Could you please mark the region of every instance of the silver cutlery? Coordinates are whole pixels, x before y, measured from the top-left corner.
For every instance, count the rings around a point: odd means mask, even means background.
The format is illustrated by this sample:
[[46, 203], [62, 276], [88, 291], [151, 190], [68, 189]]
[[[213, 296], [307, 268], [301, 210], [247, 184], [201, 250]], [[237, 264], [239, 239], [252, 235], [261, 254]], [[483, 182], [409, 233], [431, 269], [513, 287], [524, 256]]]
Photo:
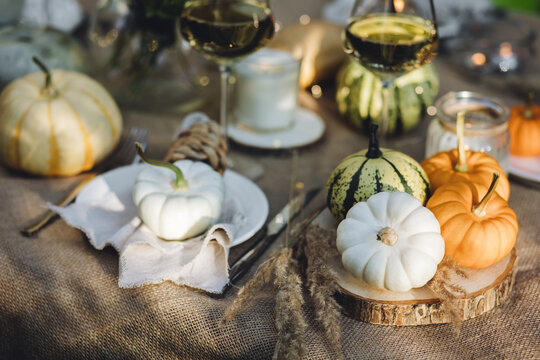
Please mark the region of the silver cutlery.
[[[55, 205], [62, 207], [74, 201], [77, 196], [84, 187], [93, 179], [98, 175], [104, 172], [120, 166], [127, 165], [131, 163], [137, 163], [139, 159], [136, 153], [135, 142], [139, 142], [144, 145], [147, 141], [149, 135], [147, 129], [132, 127], [126, 137], [113, 153], [93, 170], [92, 172], [88, 173], [87, 177], [80, 183], [62, 200]], [[57, 214], [53, 210], [48, 210], [44, 215], [31, 225], [21, 230], [21, 234], [28, 237], [35, 234], [51, 223], [57, 218]]]
[[[295, 197], [279, 212], [267, 223], [264, 229], [253, 241], [251, 245], [235, 262], [231, 264], [229, 276], [230, 280], [223, 290], [221, 294], [216, 294], [215, 297], [223, 297], [233, 283], [247, 273], [250, 268], [255, 262], [270, 246], [287, 226], [318, 193], [321, 189], [319, 186]], [[304, 231], [300, 231], [296, 233], [298, 235]]]

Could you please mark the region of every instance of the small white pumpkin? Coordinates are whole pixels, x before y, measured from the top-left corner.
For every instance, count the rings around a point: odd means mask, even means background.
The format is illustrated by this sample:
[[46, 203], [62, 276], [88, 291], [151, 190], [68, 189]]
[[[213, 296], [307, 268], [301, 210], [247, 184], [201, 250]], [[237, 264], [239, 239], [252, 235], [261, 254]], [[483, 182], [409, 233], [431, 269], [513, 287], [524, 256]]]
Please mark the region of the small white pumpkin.
[[372, 196], [365, 202], [359, 202], [348, 211], [346, 218], [339, 225], [337, 231], [337, 247], [342, 256], [342, 261], [345, 268], [356, 277], [375, 287], [389, 290], [402, 292], [423, 286], [434, 276], [438, 266], [444, 255], [444, 241], [440, 233], [440, 226], [435, 216], [414, 197], [404, 192], [381, 192]]
[[224, 199], [225, 187], [222, 176], [205, 163], [188, 160], [180, 160], [173, 164], [142, 158], [150, 164], [163, 166], [172, 165], [177, 169], [151, 166], [141, 171], [135, 181], [132, 194], [140, 219], [159, 237], [166, 240], [183, 240], [201, 234], [217, 221], [220, 217]]
[[86, 75], [75, 72], [60, 70], [50, 71], [40, 62], [46, 75], [40, 72], [29, 74], [10, 83], [0, 95], [0, 161], [9, 167], [39, 175], [50, 175], [71, 176], [90, 169], [112, 151], [118, 142], [122, 129], [122, 117], [114, 100], [101, 85]]

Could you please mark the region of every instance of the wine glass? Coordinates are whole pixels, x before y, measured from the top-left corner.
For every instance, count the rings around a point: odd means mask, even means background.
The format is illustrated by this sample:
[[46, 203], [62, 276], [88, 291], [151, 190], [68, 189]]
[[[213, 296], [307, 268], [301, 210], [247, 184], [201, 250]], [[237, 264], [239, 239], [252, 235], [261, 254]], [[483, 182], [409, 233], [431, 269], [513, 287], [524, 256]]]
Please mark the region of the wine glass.
[[344, 33], [344, 51], [351, 56], [363, 66], [372, 72], [382, 81], [382, 109], [378, 119], [379, 131], [384, 138], [388, 133], [388, 117], [390, 92], [396, 78], [406, 73], [430, 62], [437, 52], [438, 39], [437, 24], [433, 0], [356, 0]]
[[218, 64], [221, 76], [220, 124], [225, 137], [227, 140], [228, 94], [228, 85], [232, 66], [241, 59], [267, 44], [274, 35], [274, 19], [267, 0], [187, 0], [180, 18], [180, 28], [183, 36], [193, 48], [204, 56]]

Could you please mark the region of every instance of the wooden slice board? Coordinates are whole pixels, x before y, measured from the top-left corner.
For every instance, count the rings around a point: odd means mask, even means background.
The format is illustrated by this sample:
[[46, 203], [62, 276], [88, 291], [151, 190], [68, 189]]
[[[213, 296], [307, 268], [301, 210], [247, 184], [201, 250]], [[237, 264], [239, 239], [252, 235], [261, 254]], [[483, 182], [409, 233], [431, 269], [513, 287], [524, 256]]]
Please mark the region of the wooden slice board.
[[[346, 315], [364, 322], [383, 325], [408, 326], [447, 323], [451, 321], [449, 314], [441, 306], [441, 302], [430, 289], [426, 286], [405, 292], [392, 292], [387, 290], [374, 288], [360, 279], [354, 277], [342, 266], [341, 256], [337, 255], [329, 259], [329, 264], [336, 277], [341, 290], [336, 296]], [[451, 277], [451, 283], [458, 285], [466, 291], [467, 295], [459, 299], [458, 306], [463, 320], [471, 319], [485, 313], [504, 302], [510, 295], [517, 271], [517, 257], [515, 247], [511, 253], [502, 260], [488, 268], [480, 270], [466, 269], [467, 279], [456, 275]], [[337, 224], [329, 211], [325, 210], [314, 222], [326, 228], [335, 228]]]

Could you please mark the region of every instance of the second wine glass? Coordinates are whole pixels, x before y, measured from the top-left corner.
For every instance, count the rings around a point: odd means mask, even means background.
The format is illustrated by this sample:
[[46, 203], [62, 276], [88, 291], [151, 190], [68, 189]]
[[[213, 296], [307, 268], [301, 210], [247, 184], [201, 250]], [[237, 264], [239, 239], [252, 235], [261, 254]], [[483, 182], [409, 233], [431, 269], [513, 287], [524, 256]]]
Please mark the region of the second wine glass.
[[346, 52], [362, 65], [380, 78], [382, 85], [382, 107], [379, 118], [379, 131], [384, 137], [388, 132], [388, 115], [390, 92], [393, 85], [394, 79], [429, 62], [436, 54], [438, 41], [437, 26], [433, 0], [356, 0], [344, 34], [344, 47]]
[[236, 62], [267, 44], [274, 35], [274, 19], [267, 0], [196, 0], [194, 1], [187, 1], [181, 15], [180, 27], [182, 35], [189, 43], [191, 47], [198, 51], [204, 56], [216, 62], [219, 66], [221, 78], [220, 124], [227, 139], [228, 95], [228, 87], [231, 68]]

